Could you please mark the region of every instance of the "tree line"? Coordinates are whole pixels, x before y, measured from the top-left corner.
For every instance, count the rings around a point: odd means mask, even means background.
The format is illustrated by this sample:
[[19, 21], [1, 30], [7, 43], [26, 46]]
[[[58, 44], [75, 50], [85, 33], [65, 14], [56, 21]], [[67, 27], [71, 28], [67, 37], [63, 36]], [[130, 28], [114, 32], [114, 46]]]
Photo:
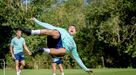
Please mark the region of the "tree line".
[[[29, 20], [30, 18], [34, 16], [38, 19], [44, 22], [50, 23], [50, 24], [59, 26], [60, 27], [66, 28], [70, 25], [75, 25], [78, 31], [76, 36], [74, 36], [77, 44], [79, 54], [84, 63], [89, 67], [98, 68], [106, 67], [119, 68], [136, 67], [136, 33], [136, 1], [134, 0], [91, 0], [90, 4], [86, 6], [84, 4], [82, 0], [69, 0], [61, 4], [57, 4], [52, 0], [33, 0], [26, 6], [27, 5], [21, 3], [20, 0], [1, 0], [0, 3], [0, 37], [0, 59], [4, 59], [7, 63], [7, 67], [14, 67], [14, 65], [10, 65], [14, 63], [14, 62], [11, 57], [9, 50], [9, 45], [11, 40], [15, 35], [15, 29], [19, 27], [24, 27], [32, 29], [40, 29], [43, 27], [40, 27], [35, 24]], [[31, 57], [26, 54], [26, 68], [50, 68], [50, 60], [51, 62], [50, 56], [43, 53], [38, 53], [35, 57]], [[33, 52], [35, 51], [38, 46], [40, 46], [47, 47], [46, 43], [46, 36], [27, 36], [24, 34], [21, 36], [24, 37], [28, 46], [29, 49]], [[63, 64], [65, 68], [79, 68], [79, 67], [72, 58], [68, 55], [66, 55], [63, 59]]]

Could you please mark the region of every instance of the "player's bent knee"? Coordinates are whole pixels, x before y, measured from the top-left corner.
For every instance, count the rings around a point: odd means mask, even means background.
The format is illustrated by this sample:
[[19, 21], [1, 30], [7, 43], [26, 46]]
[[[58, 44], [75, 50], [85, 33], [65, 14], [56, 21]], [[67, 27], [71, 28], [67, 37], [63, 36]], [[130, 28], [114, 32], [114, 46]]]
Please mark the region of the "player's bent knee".
[[25, 63], [21, 64], [24, 66], [25, 66]]
[[66, 49], [65, 48], [61, 48], [60, 52], [61, 51], [60, 53], [62, 53], [59, 55], [64, 56], [66, 52]]
[[66, 49], [64, 48], [60, 48], [61, 53], [64, 54], [66, 53]]
[[23, 61], [21, 62], [22, 66], [25, 66], [25, 62]]

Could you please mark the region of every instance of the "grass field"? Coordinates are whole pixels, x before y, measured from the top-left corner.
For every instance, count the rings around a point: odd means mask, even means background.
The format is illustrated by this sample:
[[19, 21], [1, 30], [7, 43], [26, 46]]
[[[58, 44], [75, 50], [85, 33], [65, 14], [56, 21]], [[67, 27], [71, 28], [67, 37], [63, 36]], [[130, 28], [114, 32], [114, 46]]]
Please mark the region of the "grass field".
[[[87, 73], [80, 69], [66, 69], [64, 70], [65, 74], [66, 75], [136, 75], [136, 69], [93, 69], [94, 72], [90, 74]], [[33, 69], [26, 69], [24, 70], [23, 70], [21, 75], [52, 75], [52, 73], [51, 69], [41, 69], [37, 70]], [[16, 75], [15, 70], [6, 69], [6, 75]], [[0, 75], [3, 75], [3, 71], [4, 70], [0, 69]], [[61, 72], [57, 71], [57, 75], [60, 75], [60, 73]]]

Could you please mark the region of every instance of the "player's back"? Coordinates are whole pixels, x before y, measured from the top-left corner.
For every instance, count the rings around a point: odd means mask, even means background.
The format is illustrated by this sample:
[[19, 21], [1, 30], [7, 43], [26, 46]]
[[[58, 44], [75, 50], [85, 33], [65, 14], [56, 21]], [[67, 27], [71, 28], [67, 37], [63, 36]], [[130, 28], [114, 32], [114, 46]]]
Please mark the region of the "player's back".
[[68, 32], [68, 31], [62, 28], [58, 28], [56, 29], [60, 32], [63, 46], [64, 47], [66, 48], [67, 52], [71, 52], [69, 51], [71, 50], [76, 47], [76, 46], [75, 42], [73, 38]]

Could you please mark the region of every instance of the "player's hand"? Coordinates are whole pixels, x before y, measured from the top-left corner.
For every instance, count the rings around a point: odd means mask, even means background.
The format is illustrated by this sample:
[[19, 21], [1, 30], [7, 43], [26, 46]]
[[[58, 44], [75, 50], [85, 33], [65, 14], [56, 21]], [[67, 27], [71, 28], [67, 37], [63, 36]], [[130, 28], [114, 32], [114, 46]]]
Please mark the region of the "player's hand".
[[33, 54], [29, 51], [28, 54], [31, 55]]
[[34, 20], [35, 18], [36, 17], [32, 17], [31, 19], [30, 17], [30, 20]]
[[87, 69], [86, 72], [91, 73], [93, 72], [92, 69]]
[[12, 55], [12, 58], [15, 59], [15, 57], [16, 56]]

